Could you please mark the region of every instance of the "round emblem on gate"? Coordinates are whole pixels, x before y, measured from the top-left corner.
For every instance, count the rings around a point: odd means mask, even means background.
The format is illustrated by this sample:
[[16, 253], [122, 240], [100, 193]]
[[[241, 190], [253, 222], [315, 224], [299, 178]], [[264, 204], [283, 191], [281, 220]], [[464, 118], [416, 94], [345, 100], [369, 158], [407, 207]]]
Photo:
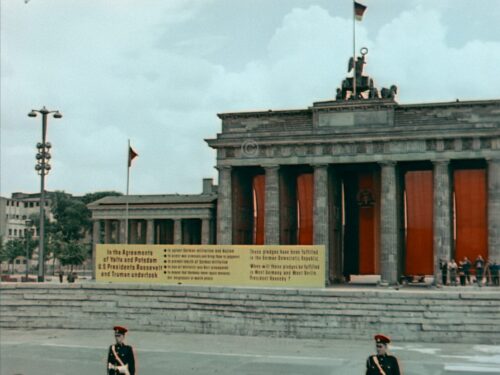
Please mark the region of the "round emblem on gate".
[[259, 148], [258, 143], [251, 139], [250, 140], [246, 140], [242, 143], [241, 148], [241, 153], [243, 157], [253, 157], [257, 156], [259, 152]]
[[357, 200], [359, 206], [362, 207], [371, 207], [374, 205], [375, 201], [373, 197], [372, 191], [368, 189], [358, 191]]

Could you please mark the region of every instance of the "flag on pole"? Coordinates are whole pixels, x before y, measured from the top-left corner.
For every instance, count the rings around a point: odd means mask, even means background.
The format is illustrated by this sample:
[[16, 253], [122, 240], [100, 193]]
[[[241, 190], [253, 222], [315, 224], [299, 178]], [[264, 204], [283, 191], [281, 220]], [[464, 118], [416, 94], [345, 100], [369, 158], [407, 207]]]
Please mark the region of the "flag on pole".
[[354, 11], [355, 19], [359, 21], [361, 21], [363, 17], [365, 11], [367, 7], [364, 5], [355, 1], [354, 2]]
[[134, 151], [131, 146], [129, 146], [128, 161], [128, 167], [130, 167], [132, 163], [132, 160], [136, 157], [140, 155]]

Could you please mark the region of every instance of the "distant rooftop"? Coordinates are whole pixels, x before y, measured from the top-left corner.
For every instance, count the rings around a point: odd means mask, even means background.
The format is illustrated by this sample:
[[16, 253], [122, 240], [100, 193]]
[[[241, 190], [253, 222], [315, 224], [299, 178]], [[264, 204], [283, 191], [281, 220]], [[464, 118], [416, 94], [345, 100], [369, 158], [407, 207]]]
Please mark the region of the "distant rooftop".
[[178, 203], [183, 204], [211, 203], [217, 199], [217, 194], [214, 193], [210, 194], [179, 194], [157, 195], [129, 195], [127, 200], [126, 196], [108, 196], [91, 203], [87, 206], [94, 207], [104, 205], [123, 205], [128, 201], [129, 204], [139, 205], [160, 204], [174, 204]]

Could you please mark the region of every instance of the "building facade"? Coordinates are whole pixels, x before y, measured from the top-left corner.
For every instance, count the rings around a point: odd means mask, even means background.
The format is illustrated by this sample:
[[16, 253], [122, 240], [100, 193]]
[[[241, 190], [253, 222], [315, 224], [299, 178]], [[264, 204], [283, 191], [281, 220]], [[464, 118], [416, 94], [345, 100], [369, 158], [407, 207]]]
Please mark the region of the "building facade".
[[[275, 245], [324, 245], [326, 252], [325, 278], [327, 284], [348, 280], [353, 275], [379, 275], [383, 282], [396, 283], [403, 276], [438, 276], [440, 260], [474, 259], [478, 256], [500, 262], [500, 100], [462, 101], [401, 105], [396, 102], [397, 87], [377, 89], [370, 77], [363, 75], [367, 49], [363, 47], [355, 65], [353, 58], [349, 66], [352, 74], [343, 80], [334, 100], [317, 102], [305, 109], [227, 113], [220, 114], [221, 132], [205, 142], [217, 152], [218, 188], [206, 202], [205, 195], [175, 199], [171, 196], [130, 197], [130, 240], [135, 243], [184, 243], [179, 219], [196, 217], [201, 220], [201, 239], [195, 243]], [[123, 230], [124, 198], [108, 197], [92, 206], [96, 233], [101, 233], [98, 221], [105, 219], [105, 242], [119, 241]], [[186, 216], [175, 210], [193, 199], [205, 207], [194, 216], [185, 205]], [[162, 242], [160, 224], [156, 220], [171, 220], [167, 242]], [[213, 225], [217, 227], [213, 235], [202, 234], [210, 232]], [[136, 225], [137, 220], [141, 221], [140, 230]]]
[[[31, 216], [40, 214], [40, 194], [36, 193], [32, 194], [16, 192], [11, 195], [12, 198], [0, 197], [0, 235], [3, 239], [4, 242], [18, 238], [23, 239], [25, 235], [25, 231], [29, 229], [33, 230], [33, 235], [36, 236], [36, 228], [33, 227], [27, 228], [26, 221], [30, 219]], [[50, 210], [50, 199], [48, 199], [46, 203], [46, 214], [49, 220], [53, 221], [53, 216]]]
[[219, 244], [316, 244], [326, 246], [326, 281], [333, 282], [358, 274], [379, 274], [384, 281], [395, 284], [401, 275], [427, 275], [438, 274], [439, 259], [475, 259], [478, 254], [500, 261], [500, 100], [400, 105], [391, 98], [378, 98], [317, 102], [307, 109], [219, 114], [223, 130], [207, 143], [217, 151], [217, 167], [219, 174], [217, 213], [217, 238]]
[[[93, 244], [103, 243], [107, 244], [118, 243], [143, 244], [212, 244], [216, 242], [215, 236], [217, 187], [213, 185], [213, 179], [203, 179], [203, 190], [201, 194], [182, 195], [178, 194], [162, 195], [147, 195], [111, 196], [103, 198], [88, 205], [92, 212], [93, 226]], [[128, 234], [124, 231], [128, 222]]]
[[[0, 197], [0, 236], [4, 244], [10, 240], [25, 240], [27, 235], [31, 236], [34, 240], [38, 239], [37, 229], [30, 220], [33, 215], [39, 215], [40, 211], [40, 193], [30, 193], [14, 192], [10, 198]], [[25, 256], [19, 256], [14, 261], [14, 270], [17, 272], [24, 272], [27, 263]], [[46, 216], [49, 221], [53, 221], [54, 217], [50, 209], [50, 196], [46, 201]], [[9, 266], [6, 264], [2, 264], [2, 271], [7, 270]], [[38, 262], [38, 255], [35, 251], [33, 258]]]

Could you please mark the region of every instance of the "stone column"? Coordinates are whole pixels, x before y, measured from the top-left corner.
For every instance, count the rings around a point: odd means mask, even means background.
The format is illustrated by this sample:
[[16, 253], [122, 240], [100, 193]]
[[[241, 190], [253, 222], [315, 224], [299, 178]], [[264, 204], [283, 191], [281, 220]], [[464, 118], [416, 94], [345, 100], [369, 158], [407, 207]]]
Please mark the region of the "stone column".
[[330, 245], [330, 266], [329, 264], [330, 272], [330, 280], [337, 283], [342, 282], [343, 276], [342, 272], [343, 266], [343, 253], [342, 230], [342, 186], [341, 179], [338, 172], [334, 169], [330, 170], [329, 183], [331, 192], [330, 197], [330, 222], [332, 226], [333, 232], [331, 232]]
[[385, 162], [381, 164], [381, 197], [380, 252], [381, 277], [383, 282], [393, 284], [397, 283], [398, 269], [398, 261], [397, 257], [398, 251], [398, 224], [397, 220], [396, 169], [394, 162]]
[[136, 244], [137, 242], [137, 236], [138, 224], [137, 220], [130, 220], [129, 218], [129, 231], [128, 235], [129, 237], [129, 243], [132, 244]]
[[111, 221], [109, 220], [104, 220], [104, 242], [105, 244], [109, 244], [112, 242], [111, 239]]
[[279, 166], [271, 166], [265, 167], [265, 244], [274, 245], [279, 245], [280, 241], [280, 213], [279, 206], [280, 202], [279, 195]]
[[96, 250], [97, 244], [100, 244], [100, 240], [101, 224], [100, 220], [94, 220], [93, 222], [92, 243], [93, 244], [92, 249], [92, 279], [95, 280], [96, 276]]
[[329, 218], [328, 185], [328, 165], [314, 165], [314, 184], [313, 223], [313, 245], [323, 245], [325, 249], [325, 283], [329, 285], [329, 244], [330, 240], [329, 231]]
[[149, 219], [148, 221], [147, 219], [146, 236], [146, 244], [154, 244], [154, 221], [153, 219]]
[[175, 219], [174, 222], [174, 244], [182, 244], [182, 219]]
[[217, 240], [218, 244], [232, 244], [232, 232], [233, 228], [232, 221], [232, 188], [231, 167], [227, 166], [217, 167], [219, 171], [218, 200], [217, 201]]
[[500, 159], [490, 159], [488, 162], [488, 173], [487, 177], [488, 185], [488, 201], [487, 205], [488, 209], [488, 257], [495, 260], [497, 264], [500, 263]]
[[125, 230], [127, 222], [126, 220], [120, 220], [119, 223], [119, 243], [122, 244], [126, 244], [125, 235]]
[[210, 223], [211, 219], [207, 218], [203, 218], [202, 220], [201, 227], [201, 244], [206, 245], [206, 244], [210, 244]]
[[433, 217], [434, 247], [433, 255], [434, 261], [434, 285], [440, 284], [441, 280], [439, 266], [439, 260], [442, 259], [449, 261], [451, 257], [452, 235], [452, 230], [453, 226], [451, 214], [451, 190], [449, 164], [448, 160], [434, 161], [433, 182]]

